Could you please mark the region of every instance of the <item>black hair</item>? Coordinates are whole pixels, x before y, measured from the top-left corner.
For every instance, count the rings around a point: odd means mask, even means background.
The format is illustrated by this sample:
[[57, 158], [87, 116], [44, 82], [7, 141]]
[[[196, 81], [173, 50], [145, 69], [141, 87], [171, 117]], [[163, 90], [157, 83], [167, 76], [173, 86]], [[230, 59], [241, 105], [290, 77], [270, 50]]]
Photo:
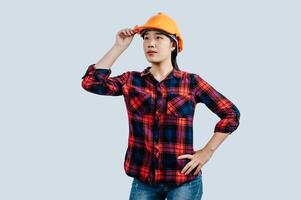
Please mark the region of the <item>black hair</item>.
[[[179, 70], [179, 69], [176, 58], [177, 58], [177, 48], [178, 48], [176, 44], [175, 46], [177, 47], [172, 51], [171, 56], [171, 60], [172, 64], [175, 69]], [[177, 43], [170, 37], [169, 37], [172, 42]]]
[[[177, 47], [178, 49], [176, 42], [169, 34], [169, 33], [166, 32], [161, 30], [157, 30], [163, 33], [165, 35], [170, 39], [170, 41], [174, 43], [176, 48], [172, 51], [171, 56], [171, 61], [173, 68], [177, 69], [175, 70], [179, 70], [179, 69], [176, 58], [177, 58]], [[143, 31], [141, 35], [141, 36], [144, 40], [144, 36], [146, 32], [146, 31]]]

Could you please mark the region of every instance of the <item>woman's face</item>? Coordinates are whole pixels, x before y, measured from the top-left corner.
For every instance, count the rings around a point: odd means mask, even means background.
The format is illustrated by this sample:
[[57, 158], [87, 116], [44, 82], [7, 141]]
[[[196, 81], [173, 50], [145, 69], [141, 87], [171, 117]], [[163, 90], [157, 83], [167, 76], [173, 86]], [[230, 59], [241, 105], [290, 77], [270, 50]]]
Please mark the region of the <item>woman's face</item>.
[[[149, 30], [144, 34], [143, 39], [143, 44], [144, 52], [148, 61], [152, 63], [158, 63], [163, 61], [167, 59], [170, 60], [171, 56], [171, 52], [175, 49], [174, 44], [170, 39], [170, 38], [156, 30]], [[148, 51], [153, 51], [156, 53], [148, 53]]]

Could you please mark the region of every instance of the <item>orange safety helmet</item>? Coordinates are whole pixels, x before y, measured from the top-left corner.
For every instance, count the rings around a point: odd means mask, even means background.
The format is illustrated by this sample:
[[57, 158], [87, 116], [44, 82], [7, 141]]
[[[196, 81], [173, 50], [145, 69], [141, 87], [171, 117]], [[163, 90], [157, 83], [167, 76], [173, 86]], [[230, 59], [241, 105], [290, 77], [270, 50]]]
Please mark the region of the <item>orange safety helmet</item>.
[[148, 29], [157, 29], [162, 30], [176, 37], [177, 43], [178, 52], [181, 52], [183, 49], [183, 38], [181, 34], [180, 33], [179, 27], [177, 26], [176, 21], [164, 13], [162, 12], [158, 12], [158, 14], [153, 16], [149, 18], [145, 24], [141, 26], [136, 25], [134, 28], [134, 31], [139, 34], [143, 33], [143, 30]]

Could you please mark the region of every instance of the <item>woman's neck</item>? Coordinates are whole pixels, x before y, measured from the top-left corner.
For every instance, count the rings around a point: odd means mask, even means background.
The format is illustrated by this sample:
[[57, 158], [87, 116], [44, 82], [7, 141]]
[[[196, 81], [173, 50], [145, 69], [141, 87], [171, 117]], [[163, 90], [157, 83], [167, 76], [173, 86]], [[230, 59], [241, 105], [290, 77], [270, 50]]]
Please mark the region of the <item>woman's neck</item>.
[[173, 69], [172, 65], [158, 65], [152, 64], [151, 69], [150, 67], [150, 72], [157, 81], [160, 82], [167, 77], [170, 72], [171, 74], [171, 72]]
[[159, 63], [152, 63], [150, 70], [150, 71], [154, 77], [158, 77], [159, 79], [166, 76], [173, 70], [173, 66], [172, 66], [171, 62], [163, 62]]

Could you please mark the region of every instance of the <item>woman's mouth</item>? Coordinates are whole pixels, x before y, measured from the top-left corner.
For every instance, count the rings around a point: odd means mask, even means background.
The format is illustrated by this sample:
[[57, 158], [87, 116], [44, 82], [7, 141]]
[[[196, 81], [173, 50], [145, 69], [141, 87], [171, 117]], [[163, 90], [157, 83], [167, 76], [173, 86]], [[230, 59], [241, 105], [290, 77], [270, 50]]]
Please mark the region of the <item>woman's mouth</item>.
[[151, 56], [157, 53], [158, 52], [147, 52], [147, 54]]

